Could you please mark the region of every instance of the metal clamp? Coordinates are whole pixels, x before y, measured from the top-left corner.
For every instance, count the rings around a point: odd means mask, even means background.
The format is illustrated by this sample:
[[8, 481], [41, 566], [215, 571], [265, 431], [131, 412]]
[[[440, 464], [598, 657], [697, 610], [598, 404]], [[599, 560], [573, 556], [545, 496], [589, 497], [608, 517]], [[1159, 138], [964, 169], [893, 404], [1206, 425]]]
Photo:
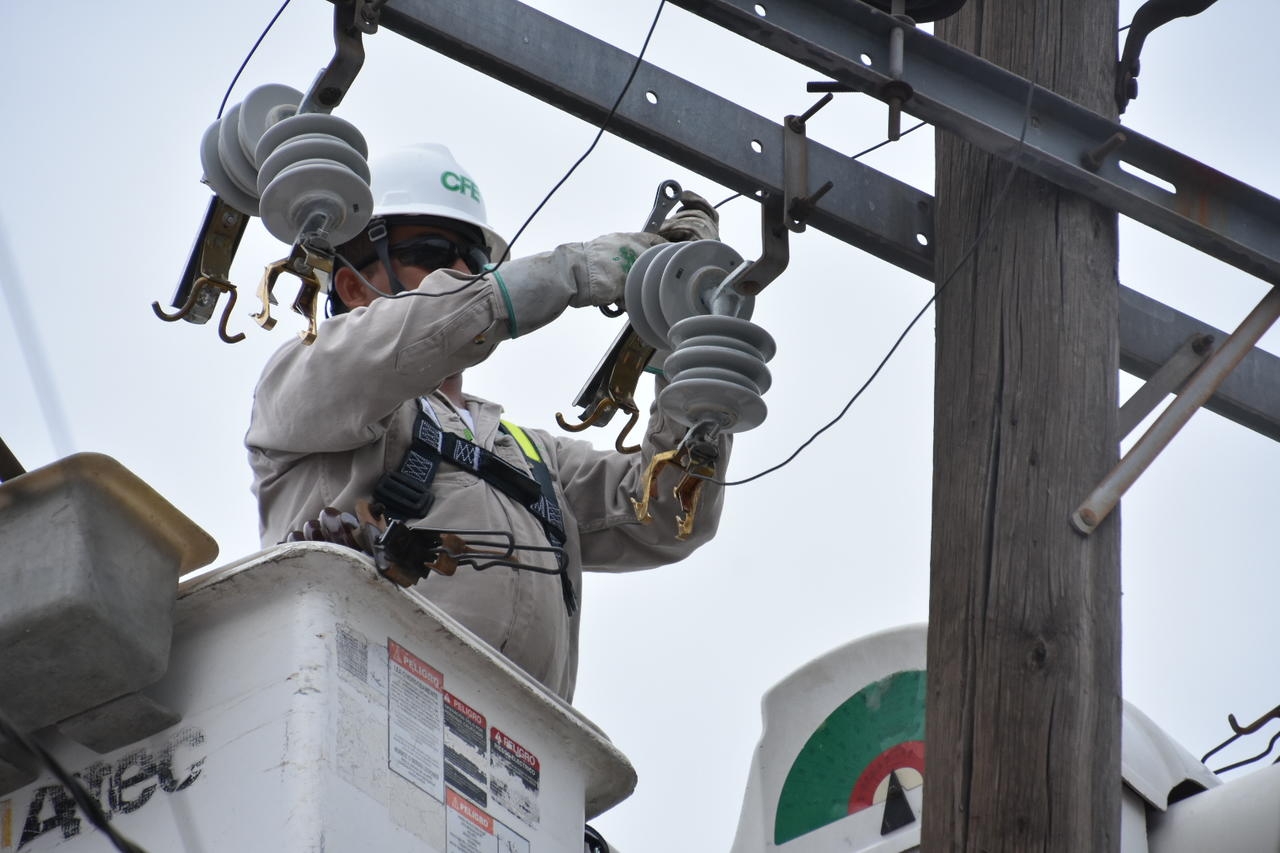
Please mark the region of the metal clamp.
[[676, 519], [677, 528], [676, 538], [683, 541], [690, 536], [694, 525], [702, 487], [705, 481], [715, 476], [717, 455], [714, 437], [705, 436], [696, 440], [684, 442], [673, 450], [654, 454], [646, 468], [642, 481], [641, 498], [631, 498], [638, 521], [648, 524], [652, 519], [650, 505], [657, 495], [659, 474], [668, 467], [675, 467], [684, 472], [671, 491], [682, 512]]
[[[332, 251], [318, 248], [327, 241], [343, 243], [341, 229], [359, 230], [355, 212], [370, 208], [363, 139], [355, 129], [327, 115], [340, 102], [365, 61], [361, 33], [376, 33], [385, 0], [334, 0], [334, 55], [305, 95], [286, 86], [270, 85], [258, 88], [207, 129], [201, 146], [206, 181], [215, 191], [185, 271], [171, 302], [178, 312], [166, 313], [157, 302], [151, 306], [160, 319], [172, 322], [180, 319], [203, 324], [210, 319], [222, 292], [230, 295], [218, 329], [221, 339], [233, 344], [245, 336], [227, 334], [227, 319], [238, 294], [228, 275], [248, 218], [261, 212], [269, 230], [285, 242], [295, 242], [290, 257], [267, 266], [259, 288], [263, 310], [252, 316], [267, 330], [275, 324], [269, 310], [275, 278], [287, 270], [304, 280], [292, 309], [308, 317], [308, 329], [301, 336], [308, 344], [316, 338], [320, 295], [326, 290], [332, 271]], [[294, 220], [294, 199], [312, 189], [311, 184], [339, 179], [340, 189], [309, 200]], [[276, 144], [259, 153], [257, 144], [273, 129], [292, 116], [297, 134], [274, 134]], [[268, 165], [267, 157], [292, 143], [294, 148]], [[303, 114], [325, 114], [326, 123], [306, 119]], [[324, 207], [327, 219], [319, 221], [313, 212]], [[332, 158], [341, 168], [324, 172]], [[259, 206], [264, 194], [273, 194], [264, 208]], [[327, 157], [335, 149], [339, 156]]]
[[157, 301], [152, 303], [152, 309], [158, 318], [167, 322], [182, 320], [201, 325], [211, 319], [221, 294], [228, 293], [230, 298], [222, 313], [219, 325], [219, 335], [224, 342], [233, 343], [243, 340], [244, 334], [229, 335], [227, 331], [228, 318], [236, 303], [236, 289], [229, 279], [230, 269], [235, 252], [246, 228], [249, 216], [232, 207], [215, 195], [211, 200], [204, 220], [172, 302], [177, 311], [173, 313], [165, 312]]
[[[582, 409], [578, 423], [572, 424], [560, 413], [555, 414], [558, 425], [567, 431], [578, 432], [592, 426], [604, 427], [618, 410], [629, 414], [628, 422], [615, 441], [615, 448], [622, 453], [638, 452], [639, 445], [625, 446], [626, 437], [638, 421], [639, 409], [633, 398], [641, 375], [656, 351], [637, 334], [629, 323], [617, 336], [609, 351], [574, 399], [574, 405]], [[661, 181], [655, 193], [654, 203], [643, 227], [644, 232], [655, 233], [679, 198], [683, 188], [676, 180]], [[611, 317], [623, 314], [626, 309], [620, 305], [616, 307], [601, 306], [602, 313]]]
[[306, 346], [312, 344], [317, 336], [321, 295], [327, 293], [333, 271], [334, 255], [333, 249], [316, 241], [304, 240], [296, 245], [288, 257], [267, 265], [258, 288], [261, 310], [251, 315], [263, 329], [270, 331], [277, 322], [271, 315], [270, 306], [277, 303], [273, 292], [275, 284], [280, 274], [287, 272], [299, 278], [302, 283], [290, 309], [306, 318], [308, 322], [307, 329], [298, 334]]

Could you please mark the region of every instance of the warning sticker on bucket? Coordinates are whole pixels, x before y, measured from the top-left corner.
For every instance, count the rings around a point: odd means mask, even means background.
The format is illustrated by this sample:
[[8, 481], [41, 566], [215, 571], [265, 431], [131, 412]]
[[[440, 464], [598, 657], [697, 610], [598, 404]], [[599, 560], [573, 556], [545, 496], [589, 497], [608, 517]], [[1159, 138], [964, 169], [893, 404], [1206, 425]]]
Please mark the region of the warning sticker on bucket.
[[446, 789], [447, 818], [446, 823], [446, 853], [530, 853], [531, 847], [529, 841], [453, 790]]
[[540, 762], [534, 754], [494, 726], [490, 731], [490, 785], [495, 804], [499, 804], [530, 826], [537, 827], [540, 818], [538, 801], [540, 782]]
[[437, 800], [445, 800], [443, 759], [444, 711], [443, 675], [389, 638], [388, 643], [388, 711], [389, 765], [391, 769]]
[[444, 694], [444, 746], [445, 764], [444, 771], [446, 784], [482, 807], [488, 804], [486, 721], [483, 715], [447, 691]]

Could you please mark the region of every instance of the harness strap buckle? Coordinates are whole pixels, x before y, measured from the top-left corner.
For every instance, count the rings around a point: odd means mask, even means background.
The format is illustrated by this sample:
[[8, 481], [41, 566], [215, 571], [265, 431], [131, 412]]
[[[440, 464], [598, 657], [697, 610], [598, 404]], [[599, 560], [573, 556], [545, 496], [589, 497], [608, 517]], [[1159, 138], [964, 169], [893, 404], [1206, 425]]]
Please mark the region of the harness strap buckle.
[[402, 471], [385, 472], [373, 489], [374, 500], [383, 505], [389, 517], [403, 519], [422, 518], [427, 514], [434, 502], [434, 497], [428, 485]]

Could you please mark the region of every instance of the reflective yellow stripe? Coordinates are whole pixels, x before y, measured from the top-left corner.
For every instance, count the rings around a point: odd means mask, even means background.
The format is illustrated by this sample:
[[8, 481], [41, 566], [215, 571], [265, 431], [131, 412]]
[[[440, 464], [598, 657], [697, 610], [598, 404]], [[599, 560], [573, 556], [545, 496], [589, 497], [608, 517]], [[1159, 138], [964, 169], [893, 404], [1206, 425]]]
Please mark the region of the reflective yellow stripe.
[[527, 434], [518, 426], [504, 420], [501, 422], [508, 432], [517, 442], [526, 456], [535, 462], [541, 462], [541, 458], [535, 446]]

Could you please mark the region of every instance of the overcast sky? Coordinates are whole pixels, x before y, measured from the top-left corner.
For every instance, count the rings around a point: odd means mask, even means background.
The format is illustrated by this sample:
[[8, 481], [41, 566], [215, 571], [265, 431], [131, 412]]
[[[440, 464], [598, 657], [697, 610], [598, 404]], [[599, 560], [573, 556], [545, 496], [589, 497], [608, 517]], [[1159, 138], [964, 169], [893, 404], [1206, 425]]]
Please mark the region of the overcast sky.
[[[160, 323], [148, 304], [169, 301], [207, 204], [197, 147], [237, 66], [278, 5], [272, 0], [126, 5], [70, 0], [46, 11], [13, 2], [3, 4], [0, 47], [6, 132], [0, 135], [0, 274], [7, 294], [21, 294], [27, 317], [0, 301], [0, 354], [8, 368], [0, 412], [0, 435], [29, 469], [75, 451], [107, 452], [142, 477], [218, 539], [221, 564], [258, 550], [256, 516], [242, 442], [256, 376], [269, 354], [300, 327], [285, 311], [275, 332], [263, 332], [249, 318], [262, 266], [286, 252], [255, 220], [240, 248], [232, 276], [242, 294], [230, 327], [249, 336], [234, 347], [219, 342], [214, 327]], [[648, 573], [592, 577], [586, 585], [578, 705], [632, 758], [641, 778], [636, 794], [597, 824], [627, 852], [670, 849], [673, 828], [687, 851], [729, 849], [758, 728], [760, 694], [806, 661], [853, 638], [926, 618], [930, 521], [933, 322], [928, 314], [869, 391], [842, 422], [786, 469], [729, 493], [719, 538], [684, 564]], [[1280, 578], [1274, 553], [1280, 447], [1208, 412], [1199, 414], [1124, 500], [1124, 694], [1198, 755], [1227, 736], [1226, 714], [1250, 721], [1280, 702], [1274, 682]], [[367, 39], [367, 63], [338, 113], [361, 128], [375, 151], [425, 139], [446, 143], [483, 186], [493, 226], [509, 236], [591, 140], [593, 127], [385, 31]], [[759, 299], [755, 317], [779, 342], [767, 422], [738, 440], [731, 473], [740, 478], [776, 463], [839, 410], [929, 295], [930, 284], [812, 230], [792, 238], [792, 266]], [[1264, 0], [1226, 0], [1195, 19], [1176, 21], [1150, 38], [1143, 56], [1140, 97], [1124, 117], [1130, 126], [1272, 194], [1280, 194], [1272, 86], [1280, 7]], [[727, 189], [608, 135], [525, 234], [516, 254], [641, 226], [658, 181], [670, 177], [716, 201]], [[512, 421], [553, 429], [618, 328], [595, 311], [577, 311], [467, 374], [468, 389], [504, 403]], [[650, 49], [650, 61], [776, 120], [813, 102], [803, 83], [818, 76], [677, 9], [666, 8]], [[1122, 219], [1121, 281], [1221, 328], [1234, 328], [1266, 289], [1262, 282]], [[293, 0], [232, 93], [232, 104], [254, 86], [271, 81], [305, 89], [332, 54], [330, 5], [316, 0]], [[634, 54], [657, 6], [656, 0], [540, 0], [531, 4]], [[812, 121], [811, 135], [851, 154], [883, 138], [881, 105], [847, 94]], [[932, 134], [924, 130], [868, 157], [867, 164], [932, 193]], [[722, 208], [724, 239], [749, 258], [759, 255], [757, 207], [740, 199]], [[65, 422], [45, 420], [36, 392], [38, 352], [48, 372], [44, 396], [59, 401]], [[1124, 22], [1139, 3], [1124, 0]]]

